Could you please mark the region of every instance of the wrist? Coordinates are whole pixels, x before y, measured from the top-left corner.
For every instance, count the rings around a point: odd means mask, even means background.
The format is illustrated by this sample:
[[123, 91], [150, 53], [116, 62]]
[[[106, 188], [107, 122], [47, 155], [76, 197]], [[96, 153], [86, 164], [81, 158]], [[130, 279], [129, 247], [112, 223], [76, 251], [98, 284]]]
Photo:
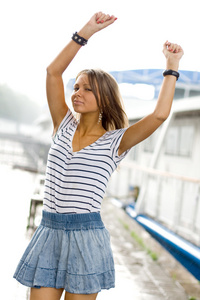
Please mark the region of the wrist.
[[179, 61], [176, 61], [171, 59], [167, 59], [166, 62], [166, 69], [170, 69], [176, 71], [178, 71], [179, 67]]
[[87, 24], [82, 28], [82, 29], [78, 31], [78, 34], [87, 40], [92, 36], [95, 32], [93, 28]]

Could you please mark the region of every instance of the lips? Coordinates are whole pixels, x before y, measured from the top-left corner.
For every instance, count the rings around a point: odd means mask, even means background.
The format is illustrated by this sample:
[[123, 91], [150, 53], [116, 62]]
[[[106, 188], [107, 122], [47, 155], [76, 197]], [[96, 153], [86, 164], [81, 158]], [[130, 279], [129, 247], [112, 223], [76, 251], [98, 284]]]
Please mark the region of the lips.
[[84, 103], [79, 100], [74, 100], [73, 103], [75, 105], [80, 105]]

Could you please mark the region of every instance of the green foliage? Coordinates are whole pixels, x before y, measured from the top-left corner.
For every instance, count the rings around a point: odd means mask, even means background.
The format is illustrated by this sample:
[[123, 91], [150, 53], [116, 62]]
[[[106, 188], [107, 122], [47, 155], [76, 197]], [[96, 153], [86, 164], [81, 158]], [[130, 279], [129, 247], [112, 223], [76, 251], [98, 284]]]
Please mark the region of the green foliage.
[[[158, 259], [158, 257], [157, 253], [154, 252], [146, 246], [142, 238], [139, 236], [133, 231], [131, 231], [130, 234], [139, 245], [149, 254], [153, 261], [157, 261]], [[119, 221], [123, 226], [126, 230], [130, 231], [130, 229], [128, 225], [129, 224], [124, 223], [120, 218]]]
[[141, 237], [140, 237], [133, 231], [131, 231], [131, 235], [138, 243], [139, 244], [143, 247], [141, 248], [145, 248], [145, 245]]
[[148, 253], [152, 259], [153, 261], [157, 261], [158, 260], [158, 256], [156, 252], [152, 252], [152, 251], [148, 249]]
[[39, 115], [40, 109], [38, 105], [32, 101], [26, 96], [19, 93], [17, 93], [7, 86], [5, 85], [0, 85], [0, 118], [4, 118], [21, 123], [32, 123]]
[[123, 225], [126, 230], [129, 230], [129, 226], [128, 225], [124, 223]]

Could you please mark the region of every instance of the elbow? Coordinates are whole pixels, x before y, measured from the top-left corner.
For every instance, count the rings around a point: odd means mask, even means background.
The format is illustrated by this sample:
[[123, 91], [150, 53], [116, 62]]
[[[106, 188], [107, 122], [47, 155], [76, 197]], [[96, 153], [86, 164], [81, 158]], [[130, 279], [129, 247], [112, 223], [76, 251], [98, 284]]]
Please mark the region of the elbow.
[[160, 116], [161, 117], [157, 117], [157, 120], [162, 123], [164, 123], [168, 117]]
[[164, 123], [167, 119], [169, 116], [170, 112], [165, 113], [167, 112], [156, 112], [155, 110], [154, 115], [154, 116], [159, 122]]
[[46, 72], [47, 76], [52, 76], [53, 75], [53, 71], [51, 67], [49, 65], [46, 69]]
[[46, 69], [47, 76], [54, 76], [55, 72], [51, 66], [48, 66]]
[[59, 74], [61, 73], [57, 71], [53, 66], [49, 65], [46, 69], [47, 76], [51, 76], [58, 77], [63, 75], [61, 74]]
[[51, 70], [49, 65], [46, 69], [47, 76], [49, 74], [51, 74]]

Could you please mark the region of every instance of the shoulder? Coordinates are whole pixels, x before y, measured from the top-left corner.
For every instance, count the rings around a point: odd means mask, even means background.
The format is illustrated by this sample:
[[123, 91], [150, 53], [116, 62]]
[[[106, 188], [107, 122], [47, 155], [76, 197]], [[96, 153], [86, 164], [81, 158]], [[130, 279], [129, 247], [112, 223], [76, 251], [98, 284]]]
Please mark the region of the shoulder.
[[70, 109], [69, 108], [65, 116], [61, 122], [59, 127], [58, 130], [67, 127], [67, 125], [72, 124], [72, 125], [76, 125], [77, 123], [77, 121], [75, 117]]
[[69, 108], [65, 116], [62, 120], [58, 128], [54, 134], [53, 137], [54, 139], [56, 135], [60, 132], [67, 131], [69, 127], [76, 127], [78, 122], [70, 109]]
[[106, 132], [105, 135], [106, 138], [111, 140], [115, 140], [123, 136], [124, 132], [128, 129], [126, 128], [122, 128], [118, 129], [109, 131]]
[[110, 144], [110, 149], [118, 149], [123, 136], [127, 129], [128, 128], [122, 128], [120, 129], [113, 130], [111, 131], [107, 131], [104, 136], [104, 140], [109, 144]]
[[128, 151], [123, 152], [119, 152], [120, 144], [125, 132], [126, 132], [127, 128], [120, 128], [122, 129], [118, 129], [110, 131], [107, 132], [107, 139], [109, 140], [111, 155], [113, 159], [117, 164], [125, 157], [128, 152]]

